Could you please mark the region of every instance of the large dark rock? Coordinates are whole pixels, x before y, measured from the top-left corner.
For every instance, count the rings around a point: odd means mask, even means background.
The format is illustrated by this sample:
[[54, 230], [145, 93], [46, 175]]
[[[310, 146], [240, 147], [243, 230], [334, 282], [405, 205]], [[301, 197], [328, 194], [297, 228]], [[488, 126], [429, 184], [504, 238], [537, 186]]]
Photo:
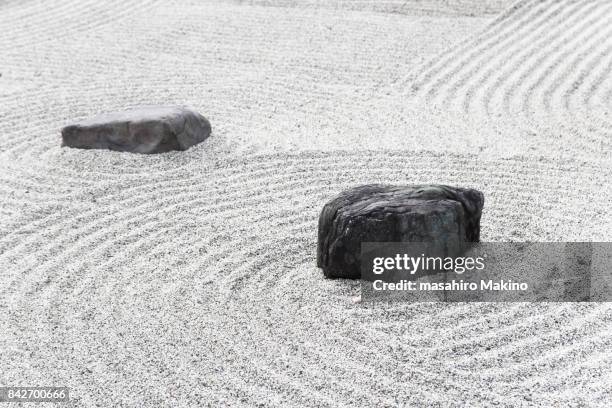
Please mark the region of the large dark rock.
[[106, 149], [138, 153], [159, 153], [174, 150], [185, 150], [209, 137], [211, 130], [210, 122], [197, 112], [182, 107], [143, 107], [137, 109], [101, 115], [87, 120], [66, 126], [62, 130], [62, 146], [90, 149]]
[[477, 190], [452, 187], [441, 185], [400, 186], [366, 185], [345, 191], [324, 206], [319, 219], [317, 263], [327, 277], [338, 278], [360, 278], [361, 242], [425, 242], [434, 244], [438, 248], [444, 248], [448, 254], [456, 254], [464, 248], [466, 243], [479, 241], [481, 214], [484, 202], [484, 195]]

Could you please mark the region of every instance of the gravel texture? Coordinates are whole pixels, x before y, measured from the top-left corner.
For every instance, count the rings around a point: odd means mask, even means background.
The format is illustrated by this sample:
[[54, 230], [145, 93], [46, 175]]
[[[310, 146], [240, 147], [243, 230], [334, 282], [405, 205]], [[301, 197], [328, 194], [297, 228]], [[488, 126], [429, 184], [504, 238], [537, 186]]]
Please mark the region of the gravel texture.
[[[610, 135], [612, 3], [604, 0], [492, 2], [490, 12], [473, 1], [408, 1], [403, 13], [368, 2], [338, 2], [333, 8], [313, 1], [295, 8], [291, 2], [99, 1], [6, 1], [0, 2], [0, 336], [0, 385], [54, 385], [71, 387], [73, 406], [179, 407], [184, 406], [318, 406], [355, 407], [423, 405], [460, 406], [610, 406], [612, 402], [612, 308], [606, 304], [396, 304], [388, 307], [359, 301], [358, 282], [325, 279], [316, 265], [317, 219], [323, 205], [344, 189], [367, 183], [460, 185], [481, 190], [488, 200], [481, 219], [481, 241], [609, 240], [612, 229]], [[210, 138], [186, 151], [152, 155], [60, 148], [60, 128], [75, 120], [139, 105], [188, 105], [207, 117], [215, 128]]]

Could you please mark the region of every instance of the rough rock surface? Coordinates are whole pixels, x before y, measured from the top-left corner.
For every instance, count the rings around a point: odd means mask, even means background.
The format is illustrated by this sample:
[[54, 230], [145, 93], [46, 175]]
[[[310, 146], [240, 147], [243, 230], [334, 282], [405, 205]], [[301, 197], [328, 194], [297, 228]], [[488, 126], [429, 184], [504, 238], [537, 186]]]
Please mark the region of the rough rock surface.
[[377, 185], [365, 185], [345, 191], [324, 206], [319, 219], [317, 263], [323, 270], [326, 277], [339, 278], [360, 278], [360, 255], [362, 242], [429, 242], [446, 249], [449, 254], [455, 253], [463, 248], [465, 242], [478, 242], [480, 233], [480, 221], [484, 200], [483, 194], [477, 190], [452, 187], [441, 185], [393, 186]]
[[100, 115], [87, 120], [66, 126], [62, 130], [62, 146], [90, 149], [106, 149], [139, 153], [159, 153], [174, 150], [185, 150], [209, 137], [211, 130], [210, 122], [197, 112], [182, 107], [143, 107], [127, 111]]

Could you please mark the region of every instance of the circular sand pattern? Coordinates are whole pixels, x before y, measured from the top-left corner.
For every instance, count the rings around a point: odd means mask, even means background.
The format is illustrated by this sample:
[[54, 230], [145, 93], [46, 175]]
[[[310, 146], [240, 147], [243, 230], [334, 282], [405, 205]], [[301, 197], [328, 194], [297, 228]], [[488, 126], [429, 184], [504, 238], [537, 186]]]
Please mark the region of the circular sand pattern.
[[[322, 149], [344, 147], [360, 142], [365, 131], [370, 133], [365, 119], [405, 134], [404, 122], [396, 121], [397, 114], [381, 103], [373, 112], [370, 101], [384, 95], [383, 89], [405, 77], [406, 73], [452, 44], [458, 38], [473, 34], [490, 19], [479, 17], [420, 17], [355, 11], [239, 5], [234, 3], [172, 1], [142, 2], [130, 12], [113, 18], [101, 18], [99, 13], [81, 12], [91, 3], [91, 10], [107, 7], [105, 16], [120, 8], [114, 3], [75, 1], [72, 8], [69, 2], [53, 12], [63, 14], [47, 24], [42, 22], [47, 16], [46, 7], [38, 2], [25, 2], [18, 7], [5, 6], [2, 14], [4, 31], [11, 34], [0, 38], [3, 55], [0, 82], [0, 132], [3, 136], [0, 150], [18, 159], [35, 160], [58, 143], [57, 133], [67, 122], [86, 118], [94, 114], [145, 104], [190, 105], [210, 119], [215, 137], [223, 140], [236, 152], [301, 148]], [[37, 26], [45, 40], [26, 36], [28, 21]], [[28, 14], [20, 8], [28, 6]]]
[[[29, 184], [30, 203], [47, 203], [52, 210], [15, 220], [10, 232], [0, 238], [4, 334], [2, 347], [6, 350], [3, 366], [8, 382], [43, 381], [70, 385], [86, 406], [108, 398], [119, 401], [118, 389], [127, 390], [127, 404], [150, 405], [173, 398], [192, 403], [199, 400], [243, 405], [348, 406], [460, 400], [476, 403], [512, 402], [580, 403], [582, 393], [589, 392], [589, 402], [604, 403], [610, 388], [605, 381], [612, 312], [606, 305], [478, 305], [409, 304], [384, 307], [350, 302], [359, 290], [357, 282], [324, 280], [314, 264], [317, 216], [323, 204], [340, 190], [365, 182], [414, 183], [435, 181], [479, 187], [487, 196], [483, 240], [552, 240], [568, 237], [599, 240], [610, 230], [597, 221], [610, 198], [609, 190], [596, 193], [600, 168], [587, 163], [542, 161], [525, 169], [523, 160], [491, 160], [421, 152], [351, 152], [256, 155], [203, 166], [196, 159], [177, 170], [168, 170], [147, 178], [140, 174], [83, 174], [81, 184], [92, 187], [74, 191], [71, 178], [55, 177], [56, 196], [49, 195], [49, 182]], [[117, 159], [146, 163], [148, 157], [98, 153], [94, 164], [100, 168]], [[581, 394], [562, 395], [560, 390], [581, 386]], [[569, 189], [576, 177], [584, 181], [579, 188]], [[589, 210], [580, 207], [586, 195], [590, 195]], [[157, 390], [155, 395], [139, 391], [139, 387]]]
[[478, 35], [431, 60], [413, 78], [412, 89], [427, 103], [443, 111], [456, 111], [499, 126], [499, 122], [507, 122], [516, 129], [516, 139], [537, 139], [541, 144], [552, 139], [570, 156], [581, 155], [586, 158], [610, 159], [612, 127], [612, 120], [609, 116], [612, 93], [612, 80], [610, 74], [612, 67], [612, 3], [604, 0], [543, 1], [523, 0], [500, 16]]
[[[603, 149], [587, 157], [604, 126], [561, 129], [555, 137], [537, 127], [531, 140], [513, 120], [493, 121], [502, 89], [512, 89], [503, 80], [486, 80], [490, 103], [472, 79], [490, 66], [471, 62], [523, 26], [539, 27], [539, 13], [558, 14], [602, 26], [593, 11], [605, 12], [601, 2], [521, 3], [501, 15], [483, 32], [434, 59], [424, 62], [489, 20], [482, 18], [422, 17], [357, 10], [198, 2], [135, 2], [127, 7], [114, 2], [67, 2], [51, 10], [40, 1], [0, 3], [2, 23], [10, 35], [0, 38], [3, 60], [0, 95], [0, 374], [2, 384], [50, 384], [70, 386], [77, 406], [192, 406], [198, 403], [231, 406], [373, 406], [421, 404], [611, 405], [610, 356], [612, 309], [604, 304], [410, 304], [386, 306], [351, 302], [360, 291], [358, 282], [325, 280], [315, 265], [316, 224], [321, 206], [341, 190], [362, 183], [448, 183], [478, 188], [486, 194], [482, 238], [489, 241], [608, 240], [611, 227], [610, 163]], [[59, 128], [69, 120], [147, 102], [190, 104], [212, 119], [214, 137], [190, 150], [153, 156], [59, 148]], [[564, 115], [578, 106], [595, 106], [610, 95], [604, 68], [593, 56], [605, 51], [596, 41], [584, 43], [584, 60], [562, 76], [566, 63], [549, 64], [535, 55], [524, 59], [542, 74], [550, 71], [562, 86], [582, 68], [594, 70], [581, 97], [570, 99]], [[543, 113], [546, 99], [556, 115], [559, 96], [523, 80], [522, 70], [507, 73], [531, 98], [516, 115], [527, 118], [531, 106]], [[439, 14], [448, 15], [448, 6], [461, 2], [407, 2], [409, 8], [442, 4]], [[404, 81], [409, 70], [416, 72], [417, 98], [405, 99], [412, 87]], [[571, 135], [574, 143], [564, 150], [560, 144]], [[449, 105], [449, 112], [436, 110], [435, 104]], [[555, 115], [538, 121], [555, 125]], [[599, 30], [584, 22], [579, 30]], [[446, 75], [439, 88], [434, 85], [439, 75]], [[574, 41], [556, 50], [571, 51]]]

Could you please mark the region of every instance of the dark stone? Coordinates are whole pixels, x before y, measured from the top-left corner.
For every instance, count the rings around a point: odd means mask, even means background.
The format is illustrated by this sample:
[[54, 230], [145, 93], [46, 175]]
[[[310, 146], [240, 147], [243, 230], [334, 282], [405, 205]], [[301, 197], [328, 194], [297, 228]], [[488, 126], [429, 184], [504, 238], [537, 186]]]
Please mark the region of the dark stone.
[[317, 258], [317, 265], [322, 268], [326, 277], [360, 279], [361, 242], [425, 242], [434, 244], [446, 250], [447, 254], [455, 254], [463, 250], [466, 243], [479, 241], [481, 214], [484, 202], [484, 195], [477, 190], [452, 187], [441, 185], [393, 186], [377, 185], [365, 185], [345, 191], [324, 206], [319, 219]]
[[211, 130], [210, 122], [197, 112], [182, 107], [143, 107], [127, 111], [100, 115], [90, 119], [67, 126], [62, 129], [62, 146], [90, 149], [106, 149], [138, 153], [158, 153], [176, 150], [185, 150], [209, 137]]

